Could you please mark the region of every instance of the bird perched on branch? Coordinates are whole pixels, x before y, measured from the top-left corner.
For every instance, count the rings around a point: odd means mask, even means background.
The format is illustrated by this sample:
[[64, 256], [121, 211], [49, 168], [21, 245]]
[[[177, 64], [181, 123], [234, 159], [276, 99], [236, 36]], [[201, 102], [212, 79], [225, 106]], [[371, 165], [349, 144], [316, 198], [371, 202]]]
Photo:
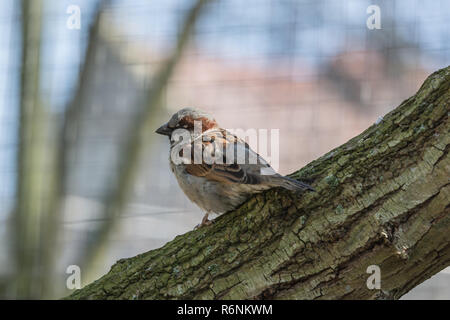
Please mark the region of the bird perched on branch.
[[246, 142], [222, 128], [217, 123], [208, 113], [192, 108], [185, 108], [180, 110], [171, 117], [169, 121], [156, 130], [156, 133], [168, 136], [170, 141], [170, 167], [183, 191], [191, 201], [198, 205], [205, 213], [200, 226], [208, 225], [212, 223], [208, 218], [209, 213], [221, 214], [235, 209], [252, 195], [274, 187], [281, 187], [293, 191], [314, 190], [312, 187], [302, 182], [279, 174], [258, 154], [252, 150]]

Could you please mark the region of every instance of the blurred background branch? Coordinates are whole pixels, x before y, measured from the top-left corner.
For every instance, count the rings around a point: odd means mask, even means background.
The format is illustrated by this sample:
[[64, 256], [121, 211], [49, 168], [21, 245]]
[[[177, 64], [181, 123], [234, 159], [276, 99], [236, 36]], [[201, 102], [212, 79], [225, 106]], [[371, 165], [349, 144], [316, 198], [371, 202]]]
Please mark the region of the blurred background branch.
[[[67, 185], [69, 164], [68, 163], [68, 158], [71, 151], [71, 147], [75, 142], [79, 133], [79, 128], [82, 115], [86, 110], [86, 105], [83, 100], [85, 86], [81, 85], [88, 81], [88, 70], [95, 58], [96, 52], [96, 43], [98, 40], [101, 15], [109, 4], [110, 0], [102, 0], [97, 4], [92, 24], [90, 28], [87, 47], [85, 55], [77, 83], [77, 87], [74, 96], [64, 112], [62, 122], [61, 132], [59, 136], [58, 161], [56, 168], [58, 173], [57, 188], [55, 188], [57, 195], [53, 204], [52, 212], [55, 220], [52, 226], [56, 226], [61, 222], [58, 215], [64, 209], [64, 200], [67, 195]], [[54, 241], [57, 237], [57, 228], [49, 231], [53, 236]]]
[[[58, 236], [67, 185], [69, 163], [67, 159], [78, 136], [83, 115], [86, 111], [87, 103], [83, 100], [90, 88], [85, 85], [90, 77], [89, 70], [96, 61], [99, 38], [107, 29], [101, 26], [103, 13], [109, 5], [109, 1], [102, 1], [97, 4], [90, 32], [84, 61], [82, 65], [76, 90], [71, 102], [59, 118], [62, 122], [49, 126], [49, 114], [43, 105], [40, 88], [41, 70], [40, 60], [43, 1], [29, 1], [25, 0], [21, 2], [22, 20], [22, 57], [19, 140], [17, 194], [17, 205], [14, 215], [14, 232], [10, 232], [16, 246], [15, 253], [16, 279], [13, 285], [13, 296], [24, 298], [35, 298], [50, 297], [54, 294], [52, 285], [55, 261], [59, 255]], [[117, 218], [123, 210], [135, 180], [139, 161], [145, 144], [151, 145], [152, 133], [151, 129], [157, 125], [161, 99], [175, 67], [180, 58], [200, 14], [205, 6], [211, 0], [198, 0], [187, 13], [185, 21], [181, 26], [178, 39], [172, 53], [149, 83], [146, 93], [137, 102], [137, 111], [127, 131], [127, 139], [122, 143], [117, 178], [112, 188], [105, 195], [103, 212], [100, 219], [101, 224], [87, 239], [79, 251], [79, 257], [75, 259], [83, 267], [85, 281], [92, 281], [93, 266], [103, 260], [109, 236], [117, 222]], [[51, 138], [51, 130], [56, 138]]]
[[79, 261], [83, 261], [81, 265], [87, 272], [84, 278], [87, 284], [93, 280], [94, 275], [91, 273], [94, 268], [95, 264], [104, 259], [105, 251], [105, 247], [108, 246], [108, 239], [116, 224], [118, 216], [122, 213], [134, 183], [143, 149], [146, 145], [152, 145], [153, 133], [154, 128], [157, 127], [161, 108], [160, 104], [169, 80], [177, 63], [178, 62], [191, 34], [197, 20], [207, 2], [211, 2], [211, 0], [197, 0], [190, 11], [187, 12], [186, 18], [180, 29], [180, 33], [173, 53], [162, 66], [160, 70], [151, 81], [143, 100], [138, 105], [139, 110], [136, 114], [135, 119], [132, 123], [129, 129], [129, 137], [123, 146], [123, 150], [120, 154], [119, 164], [119, 173], [115, 183], [104, 202], [106, 204], [102, 216], [103, 222], [92, 238], [88, 241], [85, 248], [81, 252], [82, 255]]
[[47, 144], [44, 143], [45, 139], [47, 119], [40, 92], [40, 59], [42, 12], [42, 1], [29, 1], [21, 0], [22, 32], [20, 98], [20, 115], [18, 161], [17, 199], [14, 217], [14, 231], [10, 234], [14, 236], [16, 271], [16, 292], [17, 296], [28, 298], [36, 298], [40, 296], [44, 280], [42, 276], [43, 256], [42, 239], [44, 235], [42, 231], [46, 219], [45, 214], [47, 207], [43, 200], [48, 196], [51, 189], [51, 180], [45, 183], [44, 170]]

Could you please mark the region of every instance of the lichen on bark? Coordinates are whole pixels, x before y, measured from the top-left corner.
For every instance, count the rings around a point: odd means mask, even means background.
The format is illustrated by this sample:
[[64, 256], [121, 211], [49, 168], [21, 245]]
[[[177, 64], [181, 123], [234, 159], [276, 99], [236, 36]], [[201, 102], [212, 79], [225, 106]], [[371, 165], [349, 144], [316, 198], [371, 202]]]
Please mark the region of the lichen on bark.
[[[450, 182], [449, 135], [450, 67], [432, 73], [417, 93], [358, 136], [294, 173], [292, 177], [310, 180], [317, 191], [313, 193], [295, 194], [279, 189], [273, 189], [253, 197], [236, 210], [219, 217], [214, 225], [180, 235], [161, 248], [147, 252], [132, 258], [119, 260], [106, 275], [70, 295], [69, 299], [384, 299], [396, 299], [450, 264]], [[371, 290], [366, 287], [367, 269], [371, 265], [378, 265], [381, 271], [381, 290]]]

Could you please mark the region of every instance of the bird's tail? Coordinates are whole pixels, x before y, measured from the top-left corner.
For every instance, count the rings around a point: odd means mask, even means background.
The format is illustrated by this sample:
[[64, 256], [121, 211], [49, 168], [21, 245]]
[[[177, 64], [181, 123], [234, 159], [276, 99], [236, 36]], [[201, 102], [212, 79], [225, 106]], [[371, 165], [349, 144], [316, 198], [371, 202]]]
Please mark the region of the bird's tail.
[[292, 191], [304, 191], [302, 190], [316, 191], [311, 186], [303, 182], [284, 176], [279, 175], [275, 178], [274, 183], [275, 181], [276, 185]]

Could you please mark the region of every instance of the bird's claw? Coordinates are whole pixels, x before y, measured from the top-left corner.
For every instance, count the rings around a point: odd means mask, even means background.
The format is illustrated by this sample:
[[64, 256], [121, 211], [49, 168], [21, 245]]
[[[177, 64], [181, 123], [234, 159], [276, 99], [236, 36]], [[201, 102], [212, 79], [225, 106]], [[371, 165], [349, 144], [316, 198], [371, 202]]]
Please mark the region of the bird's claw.
[[206, 215], [202, 220], [202, 222], [196, 226], [195, 226], [194, 230], [198, 229], [203, 227], [212, 225], [215, 222], [212, 220], [208, 220], [208, 218]]

